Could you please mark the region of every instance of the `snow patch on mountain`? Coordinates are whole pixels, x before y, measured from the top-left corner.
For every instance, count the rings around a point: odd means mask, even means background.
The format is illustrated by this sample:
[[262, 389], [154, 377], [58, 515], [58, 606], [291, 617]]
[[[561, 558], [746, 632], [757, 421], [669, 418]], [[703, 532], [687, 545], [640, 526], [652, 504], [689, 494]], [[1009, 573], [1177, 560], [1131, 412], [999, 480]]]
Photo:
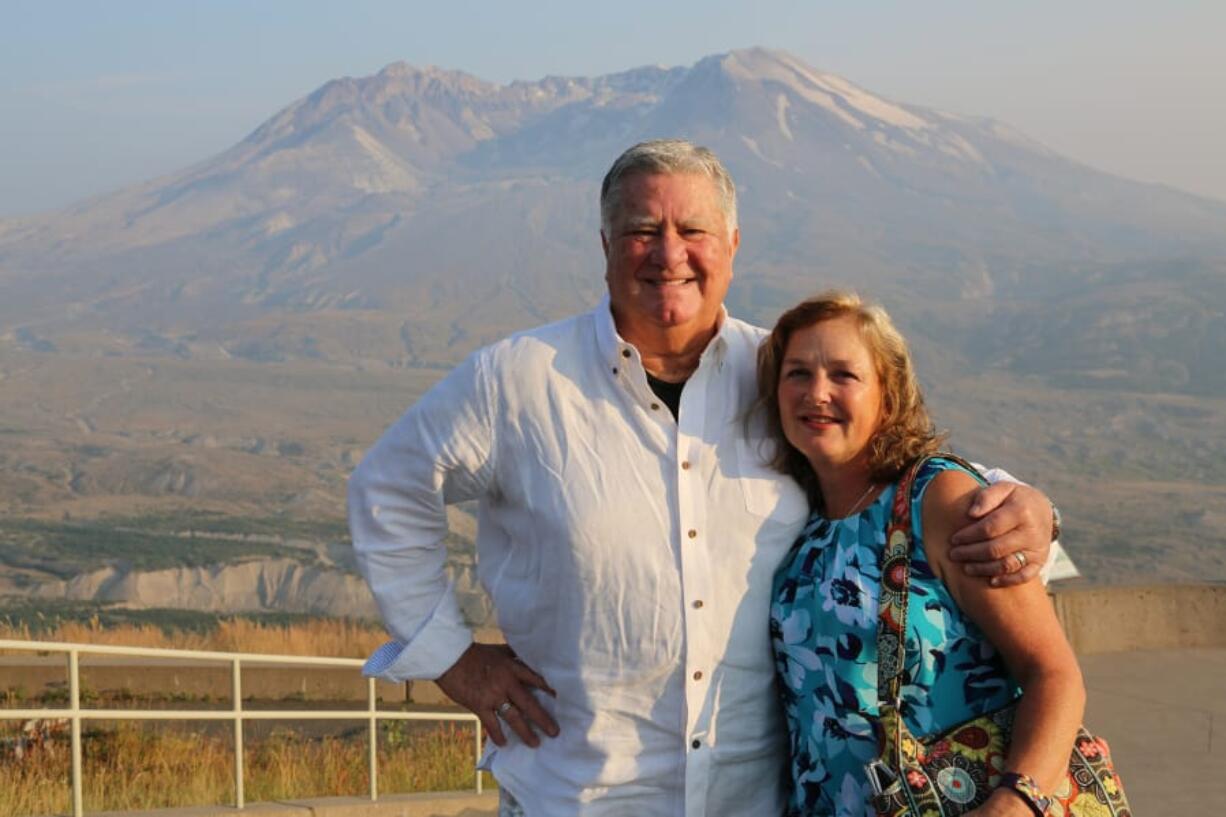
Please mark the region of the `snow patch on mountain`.
[[372, 166], [364, 171], [355, 172], [353, 179], [353, 187], [368, 193], [377, 193], [414, 190], [418, 185], [412, 169], [393, 152], [362, 127], [351, 125], [351, 131], [354, 138], [370, 160]]
[[937, 148], [943, 152], [955, 158], [966, 160], [977, 164], [988, 165], [987, 161], [980, 151], [958, 134], [949, 134], [942, 141], [938, 143]]
[[787, 112], [790, 105], [790, 102], [785, 94], [778, 94], [776, 97], [776, 117], [781, 133], [790, 141], [794, 141], [794, 137], [788, 125], [787, 118]]
[[260, 231], [264, 237], [269, 237], [293, 228], [296, 223], [292, 216], [282, 210], [273, 214], [263, 221]]
[[765, 155], [760, 148], [756, 140], [746, 135], [741, 135], [741, 142], [758, 158], [770, 165], [777, 167], [783, 167], [782, 163]]
[[[866, 92], [840, 77], [828, 74], [815, 75], [805, 70], [806, 75], [810, 76], [814, 83], [840, 98], [853, 108], [879, 121], [896, 127], [920, 130], [932, 127], [930, 123], [898, 106]], [[802, 64], [798, 64], [798, 70], [804, 70]]]
[[851, 127], [860, 130], [870, 127], [861, 116], [891, 127], [912, 130], [924, 130], [934, 127], [931, 123], [898, 105], [871, 94], [840, 77], [815, 71], [796, 58], [788, 54], [756, 48], [733, 52], [724, 58], [723, 65], [728, 74], [742, 80], [779, 82], [795, 94], [832, 114]]
[[914, 157], [918, 155], [918, 151], [913, 147], [893, 138], [885, 132], [880, 130], [872, 132], [871, 139], [880, 146], [897, 153], [910, 157]]

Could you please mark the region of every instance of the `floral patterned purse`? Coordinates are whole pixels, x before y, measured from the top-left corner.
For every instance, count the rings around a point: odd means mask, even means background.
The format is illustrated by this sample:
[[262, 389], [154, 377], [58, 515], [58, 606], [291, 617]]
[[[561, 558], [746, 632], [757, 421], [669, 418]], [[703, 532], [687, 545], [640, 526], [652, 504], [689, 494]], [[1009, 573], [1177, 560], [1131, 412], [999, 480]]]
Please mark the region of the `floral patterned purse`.
[[[873, 795], [871, 803], [879, 817], [951, 817], [964, 814], [981, 805], [1002, 781], [1017, 702], [959, 724], [941, 734], [919, 740], [909, 732], [900, 714], [902, 677], [906, 648], [905, 637], [912, 554], [911, 495], [915, 478], [927, 458], [922, 458], [907, 470], [896, 491], [882, 559], [879, 621], [877, 630], [879, 715], [875, 724], [878, 741], [878, 757], [865, 766]], [[1111, 762], [1106, 742], [1081, 727], [1074, 742], [1067, 777], [1048, 798], [1034, 798], [1034, 809], [1055, 817], [1132, 817], [1120, 780]], [[979, 473], [968, 462], [944, 452], [936, 456], [956, 462], [974, 473]]]

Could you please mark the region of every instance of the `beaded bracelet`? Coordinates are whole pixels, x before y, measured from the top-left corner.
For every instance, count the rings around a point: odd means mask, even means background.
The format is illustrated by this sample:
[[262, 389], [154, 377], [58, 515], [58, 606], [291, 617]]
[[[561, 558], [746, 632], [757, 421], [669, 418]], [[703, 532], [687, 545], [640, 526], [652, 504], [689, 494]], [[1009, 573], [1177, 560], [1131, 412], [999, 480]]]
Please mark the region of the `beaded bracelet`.
[[1002, 775], [999, 787], [1009, 789], [1022, 798], [1038, 817], [1046, 817], [1052, 802], [1051, 798], [1043, 795], [1034, 779], [1027, 775], [1013, 772]]

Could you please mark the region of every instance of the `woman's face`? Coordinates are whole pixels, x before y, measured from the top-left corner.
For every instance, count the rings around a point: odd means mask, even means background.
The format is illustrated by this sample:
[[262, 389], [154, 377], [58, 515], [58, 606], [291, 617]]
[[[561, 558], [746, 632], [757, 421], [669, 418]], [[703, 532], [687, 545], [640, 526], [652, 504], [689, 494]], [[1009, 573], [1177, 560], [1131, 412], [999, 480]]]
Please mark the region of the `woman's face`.
[[841, 316], [795, 331], [787, 344], [781, 369], [777, 394], [783, 431], [789, 442], [805, 456], [818, 473], [854, 463], [868, 467], [868, 444], [881, 422], [882, 390], [871, 351], [862, 338], [853, 316]]

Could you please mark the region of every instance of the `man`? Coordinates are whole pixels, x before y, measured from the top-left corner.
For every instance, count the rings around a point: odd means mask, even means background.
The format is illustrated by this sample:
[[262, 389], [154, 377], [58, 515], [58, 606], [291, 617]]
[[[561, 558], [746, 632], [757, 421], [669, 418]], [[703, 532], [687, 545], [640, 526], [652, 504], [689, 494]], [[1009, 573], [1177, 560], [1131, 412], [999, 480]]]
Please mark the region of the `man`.
[[[444, 692], [479, 715], [495, 746], [486, 759], [503, 789], [503, 813], [712, 817], [781, 814], [785, 732], [778, 713], [767, 627], [771, 575], [809, 511], [801, 490], [762, 464], [769, 458], [760, 426], [743, 422], [755, 393], [754, 360], [763, 331], [733, 319], [722, 308], [739, 242], [733, 182], [711, 152], [671, 139], [637, 145], [618, 158], [602, 185], [601, 212], [608, 298], [589, 313], [513, 336], [473, 354], [410, 409], [369, 451], [350, 482], [350, 518], [355, 550], [394, 640], [371, 657], [367, 671], [390, 679], [435, 678]], [[960, 535], [973, 542], [1006, 532], [971, 549], [984, 575], [1012, 568], [1011, 580], [1030, 578], [1046, 556], [1051, 505], [1031, 488], [987, 488], [978, 504], [1000, 509]], [[478, 575], [491, 596], [508, 646], [474, 645], [444, 576], [445, 503], [479, 499]]]

